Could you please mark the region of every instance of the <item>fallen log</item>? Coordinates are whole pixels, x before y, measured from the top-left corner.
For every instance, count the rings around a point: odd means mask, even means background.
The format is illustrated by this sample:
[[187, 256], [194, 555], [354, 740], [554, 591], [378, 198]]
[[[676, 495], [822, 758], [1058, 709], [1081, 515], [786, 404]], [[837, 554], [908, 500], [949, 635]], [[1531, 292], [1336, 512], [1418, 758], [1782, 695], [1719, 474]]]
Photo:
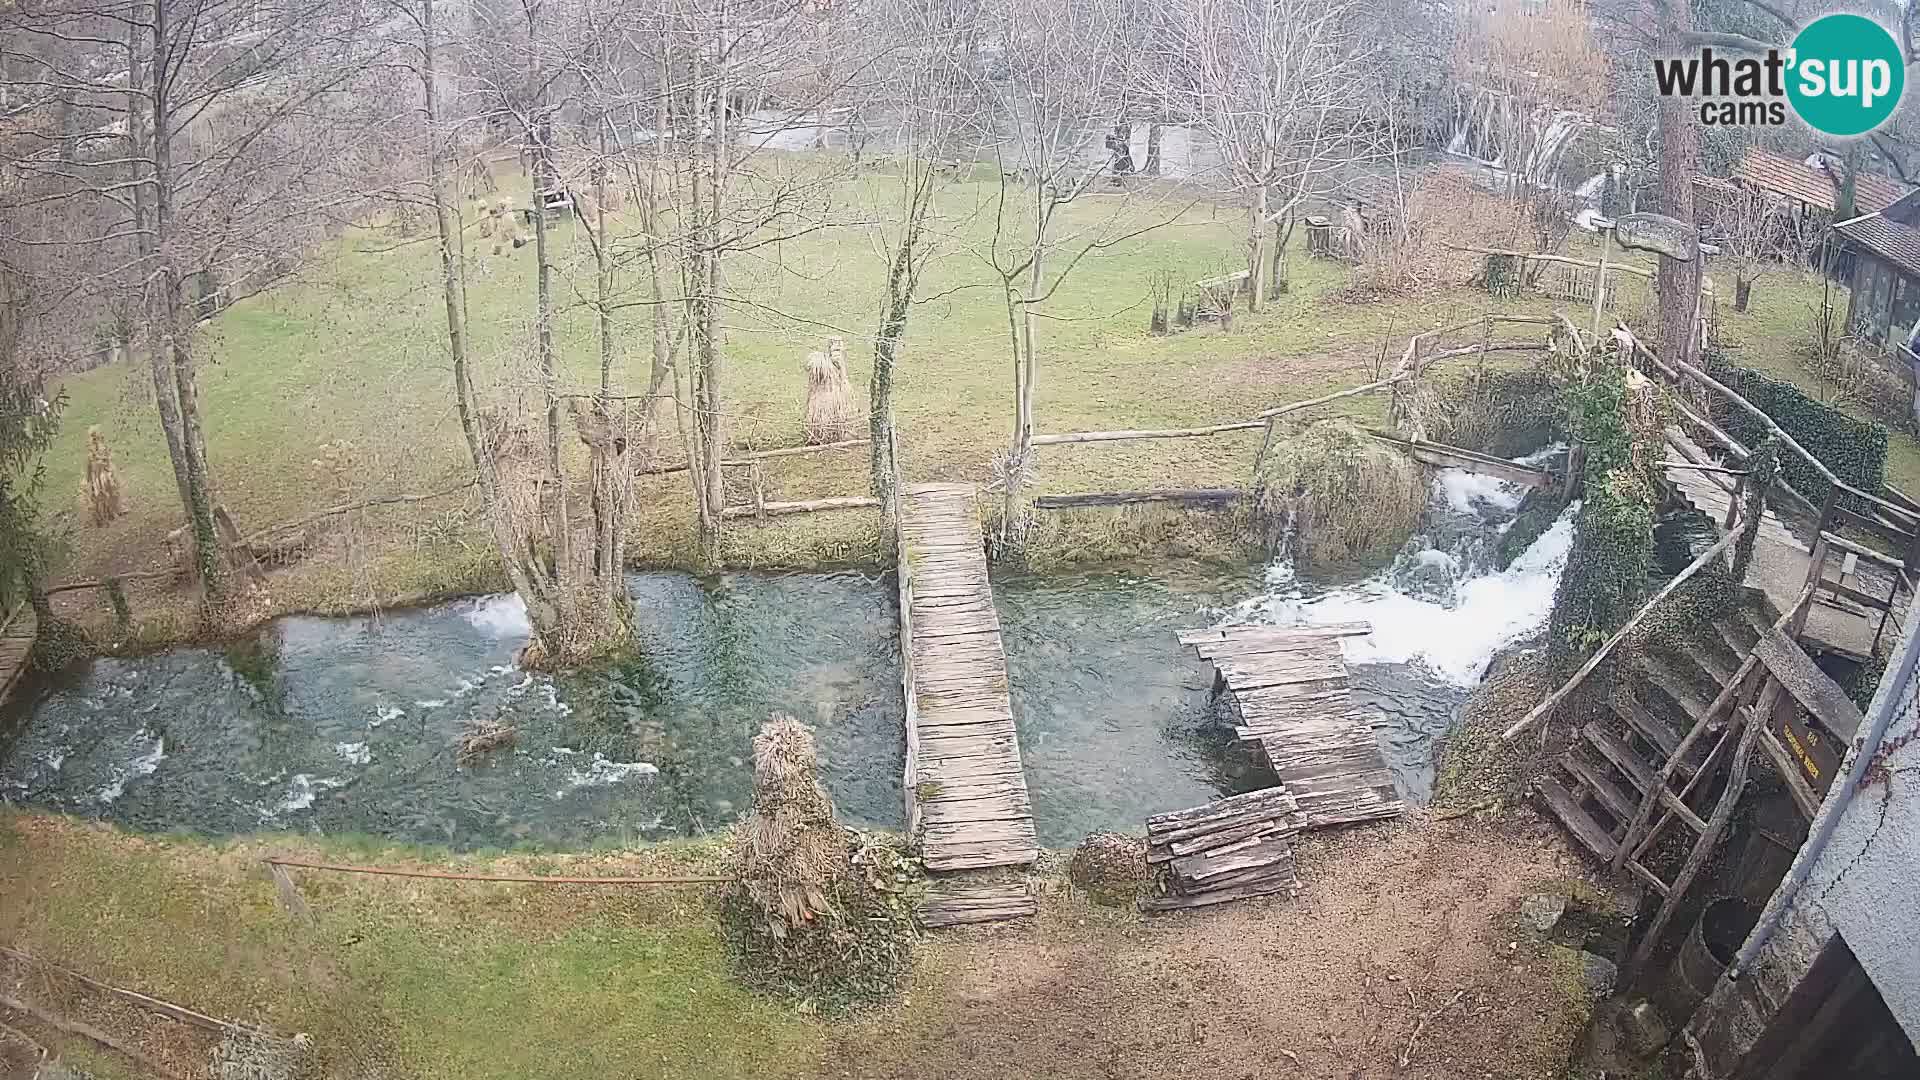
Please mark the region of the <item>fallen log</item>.
[[726, 520], [847, 509], [879, 508], [879, 500], [871, 496], [860, 497], [836, 497], [802, 501], [784, 502], [768, 502], [758, 505], [746, 505], [722, 508], [721, 517]]
[[1202, 506], [1225, 506], [1246, 497], [1246, 492], [1238, 488], [1192, 488], [1080, 493], [1061, 495], [1045, 495], [1034, 497], [1033, 506], [1037, 509], [1063, 509], [1157, 503], [1173, 503]]

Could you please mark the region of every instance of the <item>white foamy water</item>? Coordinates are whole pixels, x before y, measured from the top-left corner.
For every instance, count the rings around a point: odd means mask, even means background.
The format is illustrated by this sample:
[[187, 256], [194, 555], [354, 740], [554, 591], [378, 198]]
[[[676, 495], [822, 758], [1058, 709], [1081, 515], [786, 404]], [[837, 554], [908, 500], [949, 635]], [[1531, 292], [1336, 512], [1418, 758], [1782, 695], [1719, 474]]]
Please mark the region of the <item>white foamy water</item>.
[[381, 705], [376, 708], [374, 716], [366, 723], [369, 729], [379, 728], [382, 724], [406, 716], [404, 709], [397, 706]]
[[288, 789], [279, 801], [271, 807], [256, 805], [261, 821], [268, 821], [287, 813], [311, 808], [319, 792], [342, 787], [346, 781], [330, 777], [316, 778], [301, 772], [291, 778]]
[[[1506, 571], [1461, 574], [1463, 561], [1457, 554], [1430, 546], [1404, 554], [1395, 566], [1357, 583], [1309, 595], [1298, 585], [1291, 562], [1278, 561], [1267, 570], [1268, 592], [1238, 606], [1225, 621], [1299, 626], [1365, 620], [1373, 626], [1370, 635], [1343, 639], [1348, 660], [1355, 663], [1424, 663], [1436, 676], [1464, 688], [1479, 683], [1495, 653], [1545, 626], [1572, 539], [1577, 503], [1570, 506]], [[1435, 480], [1435, 504], [1456, 513], [1481, 515], [1491, 510], [1505, 518], [1519, 505], [1521, 493], [1500, 481], [1454, 470], [1441, 470]], [[1408, 570], [1435, 570], [1455, 579], [1443, 596], [1413, 595], [1402, 586]], [[1504, 532], [1509, 523], [1486, 523], [1487, 532]]]
[[523, 638], [531, 636], [531, 626], [524, 603], [516, 593], [508, 593], [485, 598], [464, 613], [468, 621], [477, 628], [497, 638]]
[[[658, 767], [649, 762], [620, 762], [607, 759], [597, 751], [586, 768], [569, 770], [568, 789], [553, 793], [556, 799], [564, 797], [567, 791], [588, 787], [603, 787], [624, 782], [637, 777], [650, 776], [658, 773]], [[555, 747], [553, 752], [571, 755], [578, 752], [564, 747]]]
[[116, 770], [114, 778], [96, 793], [97, 801], [109, 805], [123, 795], [127, 783], [133, 778], [153, 773], [166, 757], [163, 738], [152, 735], [142, 727], [135, 734], [133, 741], [136, 747], [144, 746], [131, 761]]
[[369, 745], [364, 742], [339, 742], [334, 745], [334, 752], [349, 764], [365, 766], [371, 761], [371, 755]]

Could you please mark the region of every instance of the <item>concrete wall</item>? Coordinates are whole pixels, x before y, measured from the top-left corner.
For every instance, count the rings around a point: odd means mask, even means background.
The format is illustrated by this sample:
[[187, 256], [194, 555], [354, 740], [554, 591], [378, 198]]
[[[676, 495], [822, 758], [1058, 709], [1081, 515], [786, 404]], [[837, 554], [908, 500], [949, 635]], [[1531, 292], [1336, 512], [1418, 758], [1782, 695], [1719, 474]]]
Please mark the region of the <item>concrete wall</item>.
[[[1916, 883], [1920, 883], [1920, 709], [1916, 709], [1916, 679], [1896, 687], [1889, 674], [1868, 711], [1869, 721], [1890, 699], [1895, 712], [1883, 743], [1882, 760], [1843, 809], [1838, 806], [1844, 787], [1839, 780], [1821, 807], [1813, 829], [1829, 814], [1841, 813], [1835, 833], [1772, 938], [1749, 971], [1736, 983], [1722, 979], [1687, 1029], [1707, 1076], [1725, 1076], [1735, 1066], [1835, 932], [1843, 937], [1909, 1037], [1920, 1047], [1920, 900], [1916, 900]], [[1909, 613], [1901, 648], [1911, 642], [1920, 624], [1920, 603]], [[1854, 756], [1851, 751], [1842, 767], [1843, 778]], [[1768, 908], [1779, 907], [1782, 899], [1777, 893]]]

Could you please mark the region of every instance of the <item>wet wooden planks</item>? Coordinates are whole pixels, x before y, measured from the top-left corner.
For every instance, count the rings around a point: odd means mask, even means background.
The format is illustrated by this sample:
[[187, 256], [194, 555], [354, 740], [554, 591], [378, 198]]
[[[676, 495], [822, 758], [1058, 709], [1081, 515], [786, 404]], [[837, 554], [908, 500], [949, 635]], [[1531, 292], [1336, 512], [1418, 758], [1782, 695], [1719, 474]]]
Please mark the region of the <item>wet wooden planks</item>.
[[1296, 805], [1304, 827], [1310, 828], [1395, 817], [1404, 810], [1373, 732], [1379, 718], [1371, 711], [1353, 707], [1340, 639], [1370, 632], [1367, 623], [1347, 623], [1318, 627], [1233, 627], [1184, 633], [1179, 639], [1215, 665], [1219, 682], [1231, 696], [1238, 714], [1237, 735], [1258, 745]]
[[[907, 807], [910, 834], [919, 838], [927, 868], [936, 872], [1029, 864], [1039, 855], [1010, 702], [1007, 667], [970, 485], [933, 485], [908, 488], [901, 497], [899, 515], [902, 632], [907, 704]], [[1012, 910], [1008, 905], [988, 906], [989, 910]]]
[[0, 617], [0, 704], [4, 703], [13, 689], [24, 675], [37, 634], [37, 617], [30, 607], [23, 605], [10, 615]]
[[923, 925], [931, 929], [965, 924], [997, 921], [1032, 916], [1037, 912], [1037, 902], [1025, 882], [1005, 883], [980, 883], [948, 879], [933, 882], [922, 906], [921, 917]]

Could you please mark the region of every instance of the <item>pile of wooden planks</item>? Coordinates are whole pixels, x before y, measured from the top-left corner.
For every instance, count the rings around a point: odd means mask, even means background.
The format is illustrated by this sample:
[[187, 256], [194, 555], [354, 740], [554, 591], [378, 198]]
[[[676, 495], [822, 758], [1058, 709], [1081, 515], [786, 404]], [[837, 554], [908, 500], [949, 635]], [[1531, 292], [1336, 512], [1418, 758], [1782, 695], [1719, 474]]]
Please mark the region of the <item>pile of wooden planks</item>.
[[1288, 891], [1299, 886], [1289, 839], [1308, 823], [1292, 794], [1282, 786], [1233, 796], [1198, 807], [1148, 817], [1148, 862], [1165, 870], [1169, 894], [1146, 901], [1142, 907], [1151, 912], [1173, 911]]
[[1216, 693], [1224, 689], [1235, 713], [1237, 737], [1258, 746], [1282, 785], [1295, 798], [1309, 829], [1395, 817], [1404, 811], [1373, 731], [1381, 719], [1374, 710], [1354, 707], [1340, 640], [1370, 633], [1369, 623], [1352, 622], [1309, 627], [1238, 626], [1183, 633], [1178, 639], [1216, 667]]

